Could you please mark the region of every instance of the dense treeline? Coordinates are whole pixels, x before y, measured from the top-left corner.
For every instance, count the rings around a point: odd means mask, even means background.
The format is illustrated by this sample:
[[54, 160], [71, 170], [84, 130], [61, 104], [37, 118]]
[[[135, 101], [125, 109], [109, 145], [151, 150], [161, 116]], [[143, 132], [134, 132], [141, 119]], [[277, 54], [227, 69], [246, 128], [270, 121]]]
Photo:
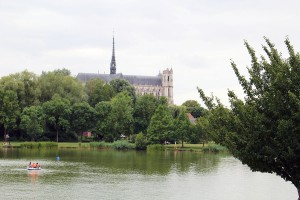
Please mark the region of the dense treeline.
[[[133, 141], [138, 133], [137, 139], [144, 145], [147, 137], [147, 143], [164, 143], [165, 141], [174, 142], [184, 141], [192, 143], [197, 143], [205, 139], [203, 132], [200, 126], [201, 122], [201, 116], [204, 116], [206, 112], [196, 101], [191, 100], [187, 101], [181, 106], [169, 106], [165, 97], [158, 99], [152, 95], [136, 96], [134, 87], [125, 80], [116, 79], [107, 84], [99, 79], [93, 79], [83, 84], [71, 75], [69, 70], [63, 69], [48, 72], [44, 72], [39, 76], [33, 73], [25, 71], [0, 78], [0, 130], [3, 139], [8, 135], [10, 140], [21, 141], [81, 141], [86, 139], [82, 133], [88, 131], [92, 133], [92, 140], [112, 142], [119, 139], [122, 136], [128, 137]], [[187, 116], [188, 112], [199, 119], [195, 123], [191, 123]]]

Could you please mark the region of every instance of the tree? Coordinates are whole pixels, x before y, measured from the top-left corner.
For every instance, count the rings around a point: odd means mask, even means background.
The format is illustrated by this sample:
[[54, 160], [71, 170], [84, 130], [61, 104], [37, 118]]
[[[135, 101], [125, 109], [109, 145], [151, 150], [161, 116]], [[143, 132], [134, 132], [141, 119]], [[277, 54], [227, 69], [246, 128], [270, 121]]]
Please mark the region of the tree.
[[181, 105], [186, 107], [187, 111], [188, 112], [192, 114], [194, 118], [199, 118], [197, 117], [205, 116], [207, 112], [207, 110], [205, 108], [201, 107], [199, 103], [197, 101], [193, 100], [188, 100], [186, 101]]
[[245, 45], [251, 57], [252, 61], [251, 67], [248, 68], [249, 78], [247, 79], [239, 73], [235, 63], [232, 61], [231, 65], [243, 89], [246, 96], [244, 100], [239, 99], [232, 90], [228, 92], [231, 108], [227, 110], [219, 101], [217, 104], [213, 102], [214, 97], [207, 97], [202, 90], [198, 88], [201, 97], [211, 111], [209, 118], [210, 127], [217, 142], [228, 147], [232, 154], [250, 167], [254, 171], [258, 171], [271, 173], [275, 173], [284, 179], [293, 183], [296, 187], [300, 198], [300, 122], [300, 90], [299, 86], [300, 80], [300, 53], [295, 53], [293, 47], [288, 39], [284, 40], [290, 56], [285, 60], [271, 42], [265, 37], [266, 44], [263, 48], [268, 58], [262, 56], [260, 61], [258, 61], [255, 52], [246, 41]]
[[148, 127], [147, 132], [148, 141], [153, 144], [157, 144], [161, 143], [162, 144], [166, 141], [172, 137], [170, 137], [173, 133], [173, 119], [171, 114], [167, 106], [165, 105], [159, 105], [151, 119], [150, 124]]
[[176, 119], [175, 117], [174, 123], [174, 127], [175, 137], [181, 140], [182, 146], [183, 148], [184, 146], [184, 141], [188, 140], [189, 128], [190, 124], [191, 124], [187, 116], [187, 114], [185, 110], [184, 109], [180, 109], [180, 112]]
[[58, 143], [58, 134], [59, 130], [66, 129], [64, 130], [69, 129], [70, 125], [70, 119], [71, 109], [69, 101], [58, 96], [54, 96], [53, 100], [48, 101], [43, 104], [43, 108], [45, 115], [46, 123], [53, 126], [56, 132], [56, 140]]
[[45, 125], [45, 120], [43, 110], [41, 106], [33, 106], [29, 107], [25, 107], [21, 115], [21, 120], [20, 127], [24, 130], [26, 131], [27, 135], [29, 135], [30, 136], [32, 141], [33, 141], [42, 135]]
[[10, 90], [14, 91], [17, 95], [20, 108], [22, 110], [26, 107], [37, 104], [39, 103], [40, 91], [38, 85], [38, 80], [37, 76], [33, 73], [29, 72], [25, 70], [24, 72], [12, 74], [8, 76], [2, 77], [0, 80], [0, 87], [4, 90]]
[[11, 90], [5, 90], [7, 91], [0, 90], [0, 121], [2, 125], [3, 123], [4, 129], [4, 139], [6, 142], [6, 136], [10, 130], [11, 130], [17, 127], [17, 120], [19, 116], [20, 112], [20, 110], [19, 106], [16, 92], [15, 92]]
[[151, 119], [158, 105], [158, 101], [153, 95], [145, 94], [147, 95], [139, 96], [137, 99], [134, 109], [134, 114], [135, 129], [135, 133], [144, 132], [142, 133], [146, 134], [147, 126], [148, 128]]
[[96, 104], [95, 109], [97, 115], [96, 120], [95, 128], [93, 131], [93, 133], [95, 133], [97, 139], [100, 140], [104, 139], [106, 141], [113, 142], [112, 130], [110, 121], [109, 116], [112, 110], [111, 103], [107, 101], [103, 101]]
[[41, 103], [49, 101], [54, 97], [52, 96], [58, 95], [63, 98], [67, 99], [72, 103], [81, 102], [85, 99], [83, 85], [75, 78], [71, 76], [70, 75], [68, 70], [64, 69], [62, 70], [56, 70], [52, 72], [43, 72], [41, 76], [39, 78], [38, 82], [41, 93], [40, 100]]
[[96, 113], [93, 107], [92, 107], [87, 103], [83, 102], [85, 103], [75, 103], [71, 108], [71, 118], [72, 128], [76, 133], [80, 133], [80, 142], [82, 142], [82, 135], [84, 131], [86, 131], [91, 130], [94, 126], [96, 119], [95, 120], [96, 114]]
[[101, 79], [97, 78], [96, 78], [88, 81], [85, 86], [85, 90], [88, 96], [88, 101], [91, 106], [95, 106], [98, 102], [106, 101], [110, 101], [113, 96], [115, 96], [115, 93], [112, 86], [108, 84], [105, 84]]
[[132, 98], [134, 104], [136, 100], [135, 88], [134, 90], [134, 88], [127, 80], [121, 79], [115, 79], [109, 82], [111, 83], [108, 83], [112, 86], [115, 93], [127, 92], [130, 97]]
[[114, 136], [114, 139], [118, 139], [121, 135], [121, 134], [128, 135], [132, 133], [133, 129], [133, 103], [131, 98], [128, 94], [127, 92], [123, 92], [118, 94], [111, 100], [111, 111], [109, 115], [109, 121], [111, 125], [111, 129]]
[[141, 150], [145, 150], [147, 147], [147, 142], [145, 136], [144, 137], [143, 133], [139, 133], [139, 135], [138, 133], [135, 140], [136, 148], [136, 149]]

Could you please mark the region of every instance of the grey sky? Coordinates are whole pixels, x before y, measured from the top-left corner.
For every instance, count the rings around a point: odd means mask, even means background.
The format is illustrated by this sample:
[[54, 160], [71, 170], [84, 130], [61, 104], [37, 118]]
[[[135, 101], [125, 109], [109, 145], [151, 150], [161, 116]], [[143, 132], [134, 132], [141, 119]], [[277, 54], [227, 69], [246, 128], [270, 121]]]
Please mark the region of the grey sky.
[[288, 35], [297, 52], [300, 47], [300, 26], [298, 22], [300, 18], [300, 2], [288, 0], [284, 1], [270, 0], [261, 1], [257, 0], [218, 0], [213, 1], [205, 0], [166, 0], [162, 1], [154, 0], [48, 0], [0, 0], [0, 77], [13, 73], [20, 72], [26, 69], [37, 74], [63, 67], [69, 69], [74, 77], [78, 72], [101, 73], [109, 73], [112, 43], [112, 33], [115, 32], [117, 72], [130, 75], [157, 75], [160, 70], [172, 67], [174, 72], [174, 100], [176, 104], [181, 104], [186, 100], [193, 99], [200, 101], [196, 86], [202, 87], [208, 94], [212, 92], [226, 103], [227, 99], [227, 89], [232, 89], [241, 95], [241, 91], [230, 65], [230, 59], [234, 60], [242, 72], [246, 73], [246, 66], [250, 66], [250, 59], [243, 44], [244, 38], [254, 47], [258, 54], [262, 54], [261, 46], [264, 42], [263, 36], [267, 36], [285, 56], [287, 52], [283, 42]]

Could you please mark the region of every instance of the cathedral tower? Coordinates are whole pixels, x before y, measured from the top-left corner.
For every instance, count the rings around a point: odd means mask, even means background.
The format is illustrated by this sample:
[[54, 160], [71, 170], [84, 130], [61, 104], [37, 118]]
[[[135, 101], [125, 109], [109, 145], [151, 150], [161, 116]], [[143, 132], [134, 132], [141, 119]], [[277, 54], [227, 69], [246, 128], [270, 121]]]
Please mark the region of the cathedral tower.
[[113, 37], [113, 43], [112, 56], [110, 66], [110, 74], [116, 74], [116, 65], [115, 54], [114, 39], [114, 35]]
[[163, 71], [162, 78], [162, 91], [163, 89], [162, 94], [163, 96], [167, 97], [167, 98], [169, 102], [169, 104], [173, 104], [174, 103], [173, 100], [173, 71], [171, 67], [170, 71], [167, 67], [167, 69]]

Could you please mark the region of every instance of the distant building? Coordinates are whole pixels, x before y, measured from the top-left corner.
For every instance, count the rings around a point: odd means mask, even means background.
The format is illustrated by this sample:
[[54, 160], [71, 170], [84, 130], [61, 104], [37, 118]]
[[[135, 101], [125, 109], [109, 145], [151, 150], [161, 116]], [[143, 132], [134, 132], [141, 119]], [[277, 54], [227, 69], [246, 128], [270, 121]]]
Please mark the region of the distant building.
[[187, 116], [189, 120], [192, 124], [196, 124], [196, 120], [191, 113], [187, 113]]
[[174, 104], [173, 97], [173, 70], [168, 68], [164, 70], [156, 76], [151, 76], [129, 75], [124, 75], [121, 73], [116, 73], [116, 66], [115, 51], [114, 36], [113, 41], [112, 56], [110, 66], [110, 74], [85, 73], [79, 73], [76, 78], [85, 83], [91, 79], [98, 78], [102, 80], [107, 83], [114, 79], [123, 79], [127, 81], [134, 86], [136, 93], [141, 95], [148, 94], [152, 94], [158, 98], [164, 95], [168, 100], [169, 104]]

